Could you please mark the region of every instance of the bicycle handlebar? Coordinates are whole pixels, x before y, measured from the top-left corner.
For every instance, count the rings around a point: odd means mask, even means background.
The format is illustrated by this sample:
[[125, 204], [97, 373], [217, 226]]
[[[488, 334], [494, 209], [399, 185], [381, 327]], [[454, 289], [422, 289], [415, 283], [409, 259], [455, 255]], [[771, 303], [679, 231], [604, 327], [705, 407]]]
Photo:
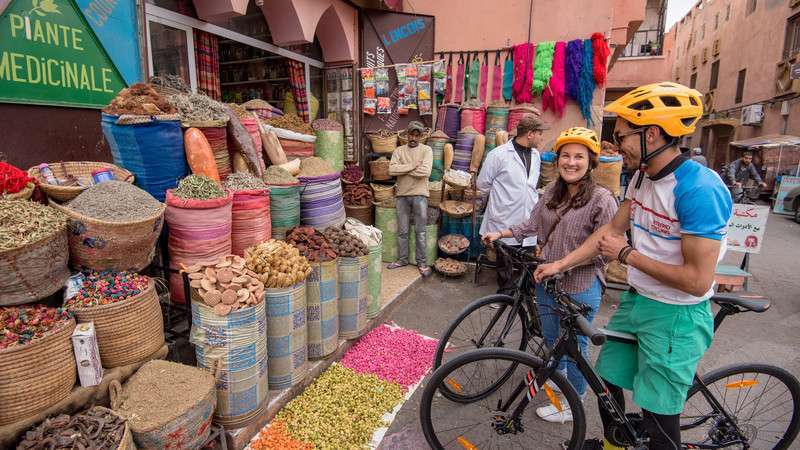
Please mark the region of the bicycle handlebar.
[[492, 244], [494, 245], [497, 251], [505, 252], [520, 260], [522, 260], [538, 264], [546, 263], [543, 259], [537, 257], [527, 252], [521, 248], [516, 248], [504, 243], [499, 240], [495, 240]]
[[598, 346], [603, 345], [606, 341], [606, 335], [594, 327], [583, 314], [586, 306], [582, 304], [575, 303], [569, 295], [557, 287], [555, 283], [563, 278], [564, 273], [558, 273], [547, 280], [546, 282], [552, 283], [550, 290], [558, 302], [564, 306], [575, 319], [575, 323], [580, 333], [588, 337], [593, 344]]
[[602, 332], [598, 330], [581, 314], [576, 314], [576, 323], [579, 329], [583, 335], [587, 336], [594, 345], [600, 346], [604, 344], [606, 340], [606, 335]]

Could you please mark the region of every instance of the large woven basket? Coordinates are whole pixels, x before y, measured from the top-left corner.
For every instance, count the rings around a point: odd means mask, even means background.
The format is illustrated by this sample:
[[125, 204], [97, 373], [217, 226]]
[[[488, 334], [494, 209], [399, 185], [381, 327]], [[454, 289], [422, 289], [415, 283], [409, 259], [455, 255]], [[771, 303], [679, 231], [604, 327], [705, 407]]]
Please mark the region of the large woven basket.
[[149, 285], [141, 294], [120, 302], [83, 308], [71, 308], [79, 323], [94, 322], [103, 367], [112, 368], [140, 362], [154, 353], [164, 345], [165, 339], [160, 305], [154, 283], [151, 278]]
[[71, 320], [54, 331], [25, 345], [6, 348], [0, 351], [0, 403], [0, 426], [16, 422], [39, 413], [67, 397], [74, 387], [76, 380], [76, 366], [72, 347], [71, 336], [76, 324], [74, 319]]
[[373, 225], [373, 205], [371, 204], [365, 206], [349, 205], [345, 204], [344, 206], [346, 214], [346, 217], [351, 217], [356, 219], [367, 225]]
[[17, 193], [0, 195], [0, 199], [5, 200], [26, 200], [30, 199], [34, 191], [35, 187], [34, 183], [28, 183], [28, 185]]
[[51, 206], [65, 213], [69, 218], [69, 234], [70, 262], [73, 267], [95, 270], [128, 270], [139, 271], [149, 265], [155, 255], [155, 244], [160, 234], [163, 223], [163, 217], [166, 206], [162, 203], [157, 212], [148, 218], [132, 222], [108, 222], [88, 217], [62, 205], [52, 204]]
[[[130, 172], [113, 164], [101, 162], [91, 162], [74, 161], [70, 162], [60, 162], [48, 164], [55, 177], [59, 179], [65, 179], [69, 176], [84, 179], [91, 179], [91, 175], [93, 171], [106, 168], [111, 170], [115, 180], [124, 181], [131, 183], [134, 181], [134, 175]], [[76, 197], [82, 192], [89, 187], [88, 183], [84, 186], [64, 186], [48, 184], [40, 172], [38, 166], [34, 166], [28, 170], [28, 175], [38, 180], [41, 189], [49, 198], [59, 202], [65, 202], [71, 200]]]
[[442, 199], [442, 194], [443, 184], [440, 182], [429, 182], [429, 192], [428, 207], [438, 207]]
[[370, 170], [370, 174], [373, 180], [388, 180], [392, 178], [389, 174], [389, 169], [390, 161], [386, 160], [377, 160], [369, 162]]
[[39, 300], [60, 290], [70, 275], [67, 265], [69, 254], [67, 232], [67, 228], [65, 224], [53, 233], [37, 241], [12, 250], [0, 251], [0, 306], [25, 304]]
[[373, 199], [375, 203], [379, 203], [394, 197], [395, 191], [395, 185], [385, 185], [373, 183], [369, 183], [373, 192]]
[[456, 218], [461, 218], [469, 216], [472, 214], [473, 208], [471, 204], [466, 202], [459, 201], [453, 200], [447, 200], [440, 203], [439, 208], [443, 213], [451, 217]]
[[371, 144], [373, 152], [378, 153], [392, 153], [397, 146], [398, 136], [396, 133], [372, 133], [367, 135]]

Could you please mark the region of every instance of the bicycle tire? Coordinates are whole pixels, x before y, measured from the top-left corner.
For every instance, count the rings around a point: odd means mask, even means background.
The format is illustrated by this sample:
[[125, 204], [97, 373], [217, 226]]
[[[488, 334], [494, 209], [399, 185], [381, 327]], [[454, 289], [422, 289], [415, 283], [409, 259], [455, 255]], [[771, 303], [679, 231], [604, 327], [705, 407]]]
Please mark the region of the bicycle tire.
[[[477, 311], [486, 308], [493, 304], [502, 303], [506, 305], [506, 309], [501, 310], [503, 315], [495, 326], [502, 326], [507, 318], [514, 303], [514, 299], [508, 295], [500, 294], [493, 294], [478, 299], [467, 305], [451, 323], [440, 338], [435, 352], [433, 368], [434, 370], [441, 366], [444, 356], [446, 348], [452, 336], [465, 319]], [[467, 403], [478, 400], [482, 397], [489, 395], [496, 386], [491, 386], [486, 391], [470, 396], [462, 396], [445, 387], [442, 394], [454, 401]], [[518, 310], [518, 319], [522, 324], [522, 337], [518, 346], [517, 350], [524, 351], [530, 338], [527, 329], [527, 319], [524, 306]], [[501, 385], [507, 379], [505, 378], [498, 380], [498, 385]], [[516, 369], [512, 366], [509, 370], [508, 376]], [[499, 308], [495, 311], [501, 312]]]
[[[751, 374], [763, 374], [777, 379], [785, 386], [791, 397], [793, 405], [791, 419], [785, 433], [772, 448], [779, 450], [787, 449], [795, 440], [800, 430], [800, 382], [788, 371], [779, 367], [765, 364], [745, 363], [747, 364], [736, 364], [713, 370], [700, 378], [713, 395], [716, 391], [712, 387], [719, 381], [724, 379], [728, 380], [738, 375]], [[748, 425], [748, 421], [753, 419], [756, 413], [755, 409], [759, 406], [756, 404], [753, 414], [745, 421], [735, 416], [736, 411], [730, 412], [738, 426], [747, 427], [752, 432], [752, 425]], [[690, 404], [693, 396], [701, 392], [699, 384], [695, 383], [688, 391], [686, 405]], [[696, 425], [692, 427], [681, 425], [681, 431], [690, 430], [700, 425], [700, 420], [695, 420]], [[726, 401], [718, 399], [724, 408], [728, 406]], [[710, 406], [704, 397], [701, 401]], [[738, 408], [739, 399], [738, 397], [735, 404]], [[682, 419], [685, 413], [681, 412]], [[763, 447], [750, 447], [754, 449]], [[745, 397], [743, 403], [748, 399]]]
[[[510, 361], [515, 367], [522, 366], [527, 367], [535, 373], [546, 365], [542, 359], [523, 351], [494, 347], [466, 352], [447, 362], [432, 374], [423, 392], [420, 405], [420, 423], [426, 440], [431, 448], [435, 450], [444, 449], [434, 427], [431, 411], [432, 405], [442, 387], [447, 385], [446, 381], [452, 373], [469, 364], [478, 361]], [[573, 416], [572, 424], [573, 428], [570, 439], [558, 442], [557, 448], [566, 448], [570, 450], [576, 450], [582, 448], [586, 430], [586, 419], [583, 404], [572, 386], [563, 375], [556, 370], [548, 381], [556, 385], [570, 408]], [[552, 429], [553, 425], [539, 419], [534, 411], [525, 411], [522, 417], [530, 417], [545, 429]], [[534, 404], [530, 404], [525, 408], [534, 408]], [[493, 429], [488, 433], [496, 433]], [[536, 448], [545, 448], [538, 445]]]

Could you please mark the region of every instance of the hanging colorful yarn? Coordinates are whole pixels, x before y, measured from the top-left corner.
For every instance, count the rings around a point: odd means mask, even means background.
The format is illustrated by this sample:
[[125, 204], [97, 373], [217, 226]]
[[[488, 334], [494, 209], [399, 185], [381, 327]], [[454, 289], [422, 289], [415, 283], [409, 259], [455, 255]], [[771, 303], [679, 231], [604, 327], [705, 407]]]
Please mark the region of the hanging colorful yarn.
[[570, 41], [567, 45], [565, 64], [565, 89], [568, 96], [577, 102], [579, 98], [578, 93], [582, 62], [583, 62], [583, 41], [579, 39]]
[[461, 103], [464, 99], [464, 91], [465, 69], [465, 64], [463, 59], [459, 59], [457, 65], [455, 85], [455, 90], [453, 100], [456, 103]]
[[542, 42], [537, 44], [532, 85], [532, 96], [540, 95], [547, 85], [553, 73], [552, 68], [554, 54], [555, 42], [554, 41]]
[[583, 116], [589, 128], [594, 122], [591, 113], [591, 107], [595, 85], [593, 70], [593, 48], [591, 39], [586, 39], [583, 43], [583, 59], [579, 83], [578, 96], [578, 102]]
[[547, 88], [542, 92], [542, 106], [545, 111], [549, 109], [553, 111], [559, 118], [563, 117], [566, 103], [565, 90], [565, 66], [566, 42], [559, 42], [555, 44], [552, 69], [552, 76], [549, 81]]
[[504, 63], [503, 74], [503, 86], [502, 91], [504, 101], [510, 102], [513, 98], [514, 67], [514, 63], [512, 58], [508, 57], [507, 58]]
[[480, 76], [480, 61], [476, 55], [470, 65], [469, 78], [469, 94], [466, 100], [478, 97], [478, 91]]
[[595, 83], [599, 86], [602, 86], [606, 84], [607, 76], [607, 64], [608, 58], [611, 52], [603, 34], [598, 32], [591, 35], [593, 51], [593, 66]]
[[535, 51], [535, 44], [527, 43], [515, 46], [514, 51], [514, 75], [513, 94], [514, 100], [518, 103], [529, 103], [532, 101], [531, 90], [533, 78], [533, 67]]

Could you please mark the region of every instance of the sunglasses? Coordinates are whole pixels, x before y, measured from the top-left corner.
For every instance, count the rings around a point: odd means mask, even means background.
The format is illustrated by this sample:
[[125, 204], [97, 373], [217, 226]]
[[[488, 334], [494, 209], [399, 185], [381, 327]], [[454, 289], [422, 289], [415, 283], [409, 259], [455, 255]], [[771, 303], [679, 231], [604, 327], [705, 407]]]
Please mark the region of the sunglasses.
[[639, 133], [645, 129], [643, 128], [639, 128], [626, 133], [613, 132], [612, 137], [613, 142], [616, 146], [620, 146], [625, 137], [635, 134]]

